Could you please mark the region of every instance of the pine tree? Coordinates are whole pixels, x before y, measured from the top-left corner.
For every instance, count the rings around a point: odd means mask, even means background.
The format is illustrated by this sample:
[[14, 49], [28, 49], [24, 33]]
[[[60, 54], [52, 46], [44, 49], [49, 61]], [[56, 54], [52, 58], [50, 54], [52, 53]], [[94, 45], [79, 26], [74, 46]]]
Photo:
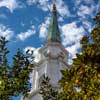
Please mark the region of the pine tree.
[[96, 26], [91, 32], [92, 33], [88, 36], [84, 36], [80, 42], [82, 45], [82, 54], [77, 54], [75, 59], [73, 59], [73, 64], [71, 68], [65, 71], [62, 71], [62, 78], [59, 83], [62, 89], [61, 93], [60, 94], [60, 100], [100, 100], [100, 13], [98, 13], [96, 17], [94, 19], [97, 25]]
[[7, 49], [6, 44], [9, 42], [7, 41], [6, 40], [4, 37], [0, 37], [0, 100], [9, 100], [9, 95], [8, 97], [9, 89], [10, 88], [8, 84], [11, 82], [8, 80], [9, 76], [10, 72], [9, 74], [10, 69], [9, 64], [8, 66], [7, 55], [9, 52]]
[[29, 77], [30, 71], [31, 73], [32, 69], [34, 66], [30, 61], [27, 56], [22, 53], [21, 50], [18, 49], [17, 53], [15, 53], [17, 54], [13, 56], [13, 63], [11, 67], [8, 63], [7, 56], [9, 52], [7, 48], [7, 44], [8, 42], [4, 37], [0, 37], [0, 100], [11, 100], [11, 97], [14, 96], [19, 96], [17, 95], [22, 94], [26, 96], [27, 96], [28, 92], [30, 88]]
[[32, 67], [34, 66], [30, 65], [30, 62], [24, 54], [18, 49], [17, 53], [13, 58], [13, 66], [11, 70], [11, 76], [13, 80], [13, 82], [12, 86], [14, 90], [13, 93], [16, 97], [17, 96], [21, 93], [25, 94], [26, 95], [30, 88], [29, 77], [30, 72], [32, 71]]
[[59, 92], [59, 91], [50, 84], [50, 80], [48, 76], [43, 75], [42, 78], [42, 82], [40, 84], [40, 94], [42, 95], [43, 99], [44, 100], [59, 100], [59, 94], [58, 96]]

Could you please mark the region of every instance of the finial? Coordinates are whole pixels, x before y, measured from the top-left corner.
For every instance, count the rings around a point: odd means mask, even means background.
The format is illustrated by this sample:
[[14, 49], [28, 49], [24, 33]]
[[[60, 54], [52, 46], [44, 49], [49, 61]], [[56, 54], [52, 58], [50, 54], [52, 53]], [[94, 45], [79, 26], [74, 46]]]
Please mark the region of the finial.
[[53, 0], [53, 11], [56, 11], [56, 0]]

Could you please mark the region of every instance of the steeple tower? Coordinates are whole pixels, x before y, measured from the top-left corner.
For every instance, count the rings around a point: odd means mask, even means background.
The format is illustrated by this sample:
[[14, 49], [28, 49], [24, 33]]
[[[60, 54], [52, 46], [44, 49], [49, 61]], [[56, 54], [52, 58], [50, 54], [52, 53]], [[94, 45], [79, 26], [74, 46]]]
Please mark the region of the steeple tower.
[[59, 30], [57, 17], [57, 13], [55, 1], [53, 4], [52, 15], [49, 27], [48, 32], [47, 39], [47, 43], [50, 42], [56, 42], [61, 43], [60, 31]]
[[50, 84], [57, 89], [59, 89], [59, 87], [58, 83], [62, 76], [61, 71], [61, 70], [65, 70], [70, 66], [67, 64], [68, 60], [68, 53], [67, 51], [61, 43], [60, 31], [59, 30], [57, 18], [57, 12], [56, 7], [55, 0], [54, 0], [52, 14], [50, 23], [48, 31], [47, 40], [46, 45], [45, 45], [39, 49], [37, 54], [34, 59], [38, 60], [35, 64], [34, 62], [34, 66], [32, 74], [32, 88], [28, 96], [24, 99], [21, 100], [43, 100], [42, 95], [38, 92], [40, 92], [41, 83], [43, 78], [43, 75], [47, 75], [50, 79]]

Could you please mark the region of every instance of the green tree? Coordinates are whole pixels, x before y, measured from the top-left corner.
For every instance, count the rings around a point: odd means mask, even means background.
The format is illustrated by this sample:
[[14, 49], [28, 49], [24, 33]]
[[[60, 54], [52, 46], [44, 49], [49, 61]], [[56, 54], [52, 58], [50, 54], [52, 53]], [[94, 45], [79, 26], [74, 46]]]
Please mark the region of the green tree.
[[50, 84], [50, 80], [48, 76], [43, 75], [42, 78], [42, 82], [40, 84], [40, 94], [42, 95], [43, 99], [44, 100], [59, 100], [59, 94], [58, 96], [59, 93], [57, 89]]
[[[9, 83], [8, 76], [9, 78], [9, 73], [10, 69], [9, 71], [10, 68], [8, 64], [7, 57], [7, 55], [9, 52], [6, 47], [6, 45], [8, 41], [4, 40], [6, 39], [2, 37], [0, 37], [0, 100], [2, 100], [6, 99], [5, 100], [9, 99], [9, 96], [5, 94], [9, 94], [8, 93], [9, 88], [7, 84]], [[3, 99], [3, 98], [4, 98], [5, 99]]]
[[11, 96], [18, 96], [20, 93], [26, 96], [28, 91], [29, 91], [30, 87], [29, 78], [29, 73], [31, 72], [34, 65], [31, 63], [27, 56], [22, 53], [21, 50], [18, 49], [17, 54], [16, 52], [16, 56], [15, 54], [13, 58], [13, 63], [11, 67], [8, 63], [7, 56], [9, 52], [7, 48], [7, 45], [8, 41], [5, 41], [7, 40], [3, 37], [0, 37], [0, 100], [11, 100]]
[[77, 54], [75, 59], [73, 59], [73, 64], [71, 68], [65, 71], [62, 71], [62, 79], [60, 81], [60, 85], [62, 89], [61, 93], [60, 94], [61, 100], [100, 100], [100, 13], [98, 13], [96, 17], [94, 19], [97, 25], [91, 32], [92, 33], [88, 36], [84, 36], [80, 42], [82, 45], [82, 54]]

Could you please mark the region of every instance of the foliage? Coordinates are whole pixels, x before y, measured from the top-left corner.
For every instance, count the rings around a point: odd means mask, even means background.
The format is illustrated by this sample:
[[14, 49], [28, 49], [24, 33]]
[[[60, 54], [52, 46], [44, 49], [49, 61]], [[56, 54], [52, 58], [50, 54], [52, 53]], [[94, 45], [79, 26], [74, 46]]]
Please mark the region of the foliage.
[[4, 95], [8, 94], [9, 86], [8, 88], [7, 85], [9, 82], [8, 78], [10, 73], [9, 74], [9, 69], [10, 69], [8, 65], [7, 56], [7, 55], [9, 52], [5, 46], [7, 45], [5, 44], [9, 41], [4, 40], [6, 39], [2, 37], [0, 39], [0, 99], [3, 100], [3, 98], [6, 100], [8, 100], [6, 99], [10, 97], [8, 95], [6, 96]]
[[48, 77], [44, 75], [43, 74], [43, 79], [41, 83], [40, 84], [41, 88], [40, 86], [40, 94], [42, 95], [43, 99], [44, 100], [59, 100], [59, 94], [58, 96], [59, 93], [57, 89], [53, 87], [50, 83], [50, 81], [49, 77]]
[[97, 28], [96, 26], [91, 32], [90, 36], [84, 36], [81, 41], [82, 47], [82, 54], [77, 54], [75, 59], [73, 59], [73, 64], [72, 68], [69, 69], [65, 71], [62, 71], [62, 76], [63, 74], [62, 80], [61, 78], [60, 83], [62, 90], [60, 94], [61, 100], [99, 100], [100, 98], [100, 13], [98, 13], [96, 17], [94, 19], [97, 24]]
[[15, 54], [13, 58], [13, 63], [11, 67], [8, 63], [7, 56], [9, 52], [6, 46], [7, 46], [8, 41], [5, 41], [7, 40], [3, 37], [0, 37], [0, 100], [10, 100], [11, 98], [11, 96], [18, 96], [20, 93], [26, 95], [30, 88], [30, 84], [28, 80], [29, 80], [29, 73], [31, 72], [33, 65], [34, 64], [31, 64], [29, 60], [21, 51], [21, 50], [18, 49], [17, 54], [16, 52], [16, 56]]

